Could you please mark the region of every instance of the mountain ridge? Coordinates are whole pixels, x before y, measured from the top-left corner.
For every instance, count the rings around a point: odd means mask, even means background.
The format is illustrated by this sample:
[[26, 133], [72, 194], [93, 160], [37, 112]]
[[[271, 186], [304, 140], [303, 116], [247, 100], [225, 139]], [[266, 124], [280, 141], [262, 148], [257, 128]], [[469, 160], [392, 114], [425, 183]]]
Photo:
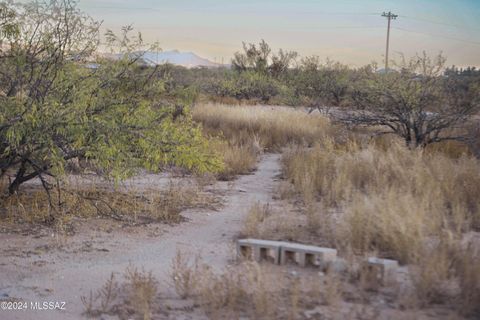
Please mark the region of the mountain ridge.
[[168, 63], [181, 66], [188, 68], [203, 67], [207, 67], [214, 68], [223, 66], [223, 65], [211, 61], [205, 58], [199, 56], [193, 52], [182, 52], [175, 50], [161, 51], [153, 51], [137, 52], [134, 54], [139, 54], [145, 63], [151, 65], [156, 65]]

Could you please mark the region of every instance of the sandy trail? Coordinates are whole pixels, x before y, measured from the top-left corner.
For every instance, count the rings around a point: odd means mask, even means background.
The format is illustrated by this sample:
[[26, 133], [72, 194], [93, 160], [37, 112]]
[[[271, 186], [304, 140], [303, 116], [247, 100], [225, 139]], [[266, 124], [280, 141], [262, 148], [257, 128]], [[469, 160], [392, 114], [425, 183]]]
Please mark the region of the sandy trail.
[[[129, 233], [118, 230], [110, 233], [100, 232], [93, 228], [88, 232], [78, 233], [59, 249], [49, 250], [42, 252], [33, 251], [27, 254], [15, 254], [41, 241], [28, 236], [0, 234], [2, 249], [0, 260], [0, 299], [7, 297], [20, 299], [26, 301], [66, 301], [66, 311], [0, 311], [0, 319], [86, 319], [80, 314], [85, 310], [80, 297], [89, 295], [90, 290], [97, 290], [109, 277], [112, 272], [122, 274], [129, 265], [152, 271], [161, 284], [167, 282], [172, 259], [178, 250], [190, 252], [194, 254], [201, 253], [203, 260], [215, 268], [220, 268], [228, 264], [234, 256], [234, 239], [243, 226], [243, 221], [250, 206], [257, 201], [264, 202], [271, 202], [276, 176], [280, 173], [279, 154], [268, 154], [263, 156], [256, 172], [251, 175], [242, 176], [233, 183], [233, 187], [228, 189], [225, 199], [225, 206], [219, 211], [189, 211], [182, 213], [189, 221], [173, 226], [161, 226], [167, 232], [154, 236], [147, 232]], [[70, 249], [80, 245], [82, 250]]]

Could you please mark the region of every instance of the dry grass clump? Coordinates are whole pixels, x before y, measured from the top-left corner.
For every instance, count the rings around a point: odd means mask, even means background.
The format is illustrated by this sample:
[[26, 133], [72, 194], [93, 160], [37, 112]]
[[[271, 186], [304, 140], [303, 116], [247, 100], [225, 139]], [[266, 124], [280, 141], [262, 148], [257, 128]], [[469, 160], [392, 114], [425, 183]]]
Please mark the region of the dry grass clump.
[[135, 268], [128, 268], [126, 274], [126, 278], [127, 282], [126, 289], [128, 296], [127, 300], [135, 313], [141, 316], [143, 320], [148, 320], [152, 319], [152, 305], [156, 297], [157, 291], [157, 283], [151, 272], [140, 271]]
[[189, 264], [192, 262], [187, 259], [186, 255], [179, 251], [177, 251], [176, 255], [172, 261], [170, 277], [174, 285], [175, 290], [180, 297], [184, 299], [192, 296], [194, 291], [198, 284], [198, 276], [196, 273], [199, 269], [200, 258], [196, 255], [195, 260], [193, 267]]
[[[301, 311], [307, 309], [314, 303], [330, 306], [336, 305], [341, 301], [342, 289], [341, 280], [332, 273], [320, 278], [316, 272], [310, 273], [301, 278], [288, 274], [274, 267], [246, 261], [238, 265], [228, 267], [222, 271], [215, 271], [197, 257], [194, 261], [188, 261], [182, 253], [178, 253], [173, 263], [172, 281], [180, 297], [193, 299], [198, 306], [205, 311], [209, 318], [220, 319], [247, 317], [254, 319], [298, 319]], [[185, 282], [188, 278], [188, 294], [185, 294]]]
[[229, 141], [224, 141], [218, 140], [213, 145], [215, 151], [223, 157], [224, 166], [222, 170], [217, 174], [217, 178], [221, 180], [232, 180], [238, 175], [250, 173], [256, 169], [257, 160], [262, 150], [252, 141], [247, 144], [236, 144]]
[[[269, 204], [262, 204], [257, 202], [250, 207], [240, 235], [243, 238], [254, 238], [276, 240], [294, 240], [307, 243], [313, 240], [307, 231], [308, 221], [305, 216], [298, 212], [293, 212], [293, 209], [286, 205], [281, 208], [275, 207]], [[318, 245], [322, 243], [314, 241]]]
[[440, 304], [449, 305], [461, 315], [473, 317], [480, 316], [480, 276], [478, 272], [480, 269], [480, 255], [479, 242], [474, 246], [463, 247], [459, 241], [441, 239], [442, 240], [435, 244], [429, 248], [424, 248], [415, 263], [409, 266], [409, 275], [413, 286], [410, 295], [414, 300], [414, 307], [424, 307], [433, 304]]
[[259, 227], [271, 214], [271, 209], [269, 204], [263, 205], [257, 202], [250, 209], [245, 220], [243, 228], [242, 235], [250, 237], [260, 236]]
[[480, 248], [471, 246], [458, 252], [454, 264], [456, 275], [459, 279], [459, 285], [458, 308], [462, 314], [469, 315], [475, 314], [480, 316], [480, 278], [479, 274], [480, 266]]
[[4, 223], [44, 223], [60, 227], [69, 223], [73, 217], [107, 217], [121, 221], [135, 224], [153, 222], [179, 222], [182, 218], [180, 214], [183, 210], [193, 207], [211, 207], [219, 202], [213, 195], [203, 192], [200, 184], [191, 182], [187, 183], [170, 181], [166, 188], [159, 190], [136, 190], [132, 188], [115, 188], [111, 186], [94, 182], [85, 184], [76, 185], [65, 183], [63, 188], [50, 190], [50, 194], [46, 193], [44, 189], [33, 187], [22, 192], [2, 199], [0, 215]]
[[158, 290], [158, 283], [151, 273], [131, 266], [125, 271], [125, 280], [122, 284], [118, 282], [113, 273], [103, 286], [95, 292], [91, 290], [88, 297], [82, 295], [81, 300], [84, 306], [85, 310], [84, 314], [88, 317], [98, 318], [108, 314], [118, 315], [120, 319], [140, 319], [147, 320], [154, 319], [160, 313], [156, 305]]
[[306, 113], [293, 109], [278, 107], [240, 106], [232, 106], [209, 104], [203, 104], [195, 107], [193, 111], [193, 116], [196, 121], [201, 122], [207, 132], [218, 133], [220, 131], [227, 140], [234, 140], [241, 144], [249, 144], [252, 140], [256, 139], [261, 147], [271, 151], [275, 151], [291, 143], [310, 145], [333, 133], [334, 129], [327, 118], [309, 115]]

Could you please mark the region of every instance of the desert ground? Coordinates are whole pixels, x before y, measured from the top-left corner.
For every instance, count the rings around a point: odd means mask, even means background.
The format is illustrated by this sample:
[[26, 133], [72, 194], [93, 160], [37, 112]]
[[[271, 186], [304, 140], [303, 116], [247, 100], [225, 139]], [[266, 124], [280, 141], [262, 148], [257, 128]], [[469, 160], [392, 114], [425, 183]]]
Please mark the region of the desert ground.
[[[130, 320], [193, 319], [284, 320], [427, 320], [480, 319], [480, 75], [475, 13], [480, 9], [472, 1], [417, 3], [387, 1], [393, 7], [382, 13], [378, 1], [346, 1], [338, 7], [335, 1], [233, 2], [184, 0], [169, 3], [71, 0], [21, 1], [0, 1], [0, 320], [60, 320], [67, 319]], [[446, 20], [447, 14], [464, 17], [463, 27]], [[377, 21], [386, 22], [386, 51], [383, 32]], [[420, 41], [418, 37], [441, 38], [443, 42]], [[167, 47], [170, 40], [183, 48]], [[214, 62], [202, 56], [213, 53]]]
[[[291, 149], [282, 148], [277, 151], [262, 151], [257, 157], [255, 169], [227, 181], [205, 180], [199, 188], [199, 178], [173, 170], [158, 174], [145, 173], [126, 180], [116, 190], [134, 190], [141, 193], [159, 193], [176, 185], [174, 192], [186, 192], [195, 185], [198, 201], [179, 213], [179, 219], [165, 223], [146, 220], [138, 217], [134, 220], [119, 220], [101, 216], [85, 218], [73, 217], [60, 227], [55, 228], [27, 225], [13, 227], [4, 224], [0, 237], [3, 244], [0, 261], [2, 301], [52, 301], [65, 302], [65, 310], [30, 310], [3, 312], [2, 319], [127, 319], [145, 317], [155, 319], [199, 319], [234, 317], [260, 318], [333, 319], [347, 318], [406, 319], [452, 319], [459, 316], [453, 309], [444, 304], [419, 305], [407, 292], [410, 285], [408, 263], [402, 263], [396, 272], [394, 283], [378, 290], [363, 290], [361, 280], [351, 280], [362, 257], [339, 249], [340, 263], [331, 271], [314, 268], [302, 268], [295, 265], [277, 266], [265, 261], [256, 267], [237, 257], [236, 240], [250, 236], [262, 239], [281, 240], [335, 247], [326, 237], [320, 235], [332, 226], [321, 226], [322, 221], [313, 221], [307, 210], [326, 210], [321, 206], [308, 209], [307, 199], [298, 198], [286, 181], [284, 164]], [[251, 308], [222, 300], [221, 296], [236, 295], [232, 290], [253, 290], [252, 294], [260, 305]], [[302, 117], [307, 114], [306, 110], [291, 111], [285, 107], [238, 107], [245, 115], [250, 112], [264, 114], [277, 113]], [[127, 284], [133, 274], [155, 288], [149, 295], [134, 298]], [[218, 289], [219, 298], [212, 292], [194, 292], [203, 278], [210, 283], [227, 281], [227, 288]], [[70, 175], [69, 182], [84, 189], [96, 181], [92, 172], [89, 177]], [[465, 235], [462, 241], [477, 245], [480, 238], [478, 233], [472, 232]], [[254, 289], [236, 288], [242, 280], [231, 280], [243, 276], [255, 278], [246, 284]], [[113, 276], [112, 297], [105, 299], [104, 285]], [[148, 310], [138, 309], [143, 300], [148, 301]], [[310, 231], [313, 223], [319, 228], [320, 234]], [[33, 181], [29, 187], [38, 188], [40, 183]], [[267, 299], [271, 294], [282, 298]], [[323, 117], [314, 114], [307, 117]], [[247, 155], [237, 154], [241, 159]]]
[[[2, 242], [9, 245], [2, 248], [1, 265], [1, 273], [9, 276], [1, 278], [2, 297], [14, 300], [23, 299], [31, 301], [66, 301], [66, 312], [36, 311], [2, 313], [2, 319], [82, 319], [84, 307], [80, 299], [106, 280], [112, 272], [121, 276], [129, 266], [135, 266], [147, 270], [151, 270], [166, 291], [164, 294], [172, 300], [172, 320], [182, 313], [182, 302], [176, 311], [172, 290], [173, 286], [169, 274], [172, 262], [178, 250], [193, 255], [200, 254], [213, 268], [222, 269], [235, 259], [234, 240], [237, 238], [250, 205], [258, 201], [265, 203], [271, 202], [279, 172], [279, 154], [269, 154], [263, 156], [255, 173], [240, 178], [232, 183], [222, 182], [213, 184], [206, 191], [222, 199], [222, 206], [217, 210], [188, 210], [182, 213], [186, 220], [182, 223], [170, 225], [152, 225], [132, 227], [119, 225], [112, 222], [99, 219], [76, 222], [78, 229], [75, 235], [69, 236], [41, 230], [34, 236], [18, 234], [2, 233]], [[153, 180], [166, 180], [164, 176], [152, 176]], [[196, 318], [192, 315], [185, 318]]]

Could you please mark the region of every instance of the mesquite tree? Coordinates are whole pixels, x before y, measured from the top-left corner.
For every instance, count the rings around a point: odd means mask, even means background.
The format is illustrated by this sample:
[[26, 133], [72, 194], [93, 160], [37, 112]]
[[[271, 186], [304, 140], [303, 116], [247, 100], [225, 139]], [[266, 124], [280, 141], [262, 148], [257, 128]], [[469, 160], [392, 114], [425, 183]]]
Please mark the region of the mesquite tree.
[[232, 61], [232, 68], [237, 71], [241, 72], [252, 71], [265, 75], [274, 77], [275, 78], [279, 78], [285, 74], [291, 66], [297, 57], [297, 53], [293, 51], [288, 51], [281, 49], [275, 54], [267, 43], [263, 39], [258, 45], [250, 43], [250, 44], [243, 43], [243, 52], [236, 52]]
[[377, 126], [384, 129], [383, 133], [393, 133], [403, 138], [408, 146], [413, 148], [424, 147], [428, 144], [445, 140], [462, 140], [466, 138], [462, 129], [464, 124], [475, 114], [479, 111], [480, 104], [478, 83], [461, 81], [458, 77], [448, 77], [443, 74], [445, 59], [441, 54], [432, 59], [425, 54], [416, 56], [407, 61], [403, 59], [397, 65], [399, 70], [381, 74], [372, 72], [366, 73], [364, 77], [353, 84], [352, 97], [357, 108], [353, 111], [337, 114], [337, 120], [353, 125], [368, 126]]
[[332, 107], [339, 107], [347, 101], [353, 73], [354, 71], [349, 69], [346, 65], [327, 59], [325, 63], [321, 62], [318, 56], [310, 56], [302, 59], [300, 65], [299, 71], [294, 79], [294, 85], [298, 94], [305, 98], [305, 103], [309, 108], [311, 112], [317, 109], [322, 112], [327, 112]]
[[175, 164], [184, 166], [193, 170], [214, 170], [220, 166], [216, 157], [210, 154], [199, 127], [195, 126], [188, 112], [177, 113], [178, 108], [162, 99], [165, 92], [164, 83], [156, 75], [157, 69], [144, 66], [140, 63], [140, 55], [131, 53], [144, 45], [140, 36], [130, 37], [131, 28], [125, 28], [119, 37], [110, 32], [106, 35], [110, 46], [117, 46], [119, 54], [116, 59], [108, 59], [97, 54], [99, 24], [78, 10], [74, 2], [69, 0], [54, 0], [47, 3], [15, 4], [6, 2], [4, 9], [15, 13], [14, 22], [19, 32], [9, 32], [0, 50], [0, 177], [7, 175], [10, 179], [8, 190], [10, 194], [15, 193], [23, 182], [39, 177], [47, 192], [50, 188], [48, 176], [60, 177], [63, 173], [66, 163], [73, 158], [87, 159], [90, 164], [96, 166], [110, 178], [121, 179], [133, 174], [139, 168], [158, 170], [162, 165]]

